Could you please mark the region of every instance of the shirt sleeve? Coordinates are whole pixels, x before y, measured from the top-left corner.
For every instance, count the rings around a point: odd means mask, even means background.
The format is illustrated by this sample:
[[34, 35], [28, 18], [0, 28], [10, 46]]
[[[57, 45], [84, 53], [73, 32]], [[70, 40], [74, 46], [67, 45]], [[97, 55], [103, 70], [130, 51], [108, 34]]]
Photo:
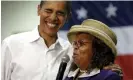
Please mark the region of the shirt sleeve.
[[11, 73], [10, 65], [11, 61], [11, 54], [8, 44], [7, 46], [7, 42], [4, 40], [2, 43], [1, 51], [2, 49], [1, 56], [1, 80], [10, 80], [10, 79], [11, 75], [10, 77]]

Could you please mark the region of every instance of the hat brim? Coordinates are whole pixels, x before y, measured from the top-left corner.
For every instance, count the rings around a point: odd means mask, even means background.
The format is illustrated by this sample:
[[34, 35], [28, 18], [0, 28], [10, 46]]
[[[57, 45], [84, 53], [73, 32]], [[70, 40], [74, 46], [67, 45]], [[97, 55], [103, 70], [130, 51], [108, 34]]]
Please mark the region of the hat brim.
[[69, 40], [71, 44], [74, 39], [77, 33], [81, 32], [88, 33], [97, 38], [104, 42], [106, 45], [110, 47], [115, 56], [117, 55], [117, 51], [114, 43], [110, 37], [105, 33], [104, 32], [97, 29], [93, 27], [91, 27], [80, 25], [74, 25], [76, 26], [72, 26], [72, 27], [68, 33], [67, 36], [68, 36], [68, 40]]

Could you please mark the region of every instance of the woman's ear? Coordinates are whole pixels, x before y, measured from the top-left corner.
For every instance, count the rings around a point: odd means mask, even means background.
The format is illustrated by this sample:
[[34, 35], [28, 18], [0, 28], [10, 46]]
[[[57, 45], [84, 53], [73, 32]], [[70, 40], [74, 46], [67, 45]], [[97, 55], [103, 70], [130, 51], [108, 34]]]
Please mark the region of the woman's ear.
[[40, 14], [41, 8], [39, 4], [38, 6], [37, 11], [38, 17]]

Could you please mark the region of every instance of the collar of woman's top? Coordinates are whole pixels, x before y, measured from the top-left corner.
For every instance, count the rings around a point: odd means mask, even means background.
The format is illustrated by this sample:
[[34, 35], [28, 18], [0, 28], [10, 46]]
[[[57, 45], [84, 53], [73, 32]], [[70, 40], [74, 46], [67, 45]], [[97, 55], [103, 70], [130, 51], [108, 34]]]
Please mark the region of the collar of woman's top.
[[[84, 77], [93, 76], [99, 73], [100, 73], [100, 69], [96, 68], [94, 69], [89, 73], [85, 72], [78, 77]], [[79, 68], [74, 71], [70, 71], [68, 75], [68, 77], [75, 77], [77, 73], [78, 73], [80, 69]]]

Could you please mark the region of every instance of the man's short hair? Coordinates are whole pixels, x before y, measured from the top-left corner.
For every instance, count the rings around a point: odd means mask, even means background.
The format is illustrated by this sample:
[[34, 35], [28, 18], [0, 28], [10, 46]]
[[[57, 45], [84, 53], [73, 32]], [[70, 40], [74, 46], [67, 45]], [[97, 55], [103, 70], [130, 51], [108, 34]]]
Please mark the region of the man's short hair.
[[[66, 6], [67, 14], [70, 14], [71, 12], [71, 1], [64, 1], [66, 2]], [[40, 3], [40, 7], [42, 8], [43, 4], [47, 1], [42, 0]]]

